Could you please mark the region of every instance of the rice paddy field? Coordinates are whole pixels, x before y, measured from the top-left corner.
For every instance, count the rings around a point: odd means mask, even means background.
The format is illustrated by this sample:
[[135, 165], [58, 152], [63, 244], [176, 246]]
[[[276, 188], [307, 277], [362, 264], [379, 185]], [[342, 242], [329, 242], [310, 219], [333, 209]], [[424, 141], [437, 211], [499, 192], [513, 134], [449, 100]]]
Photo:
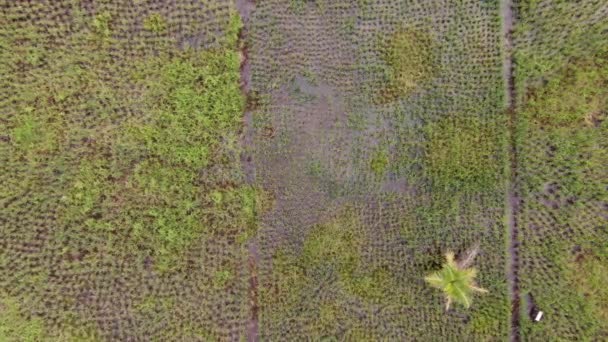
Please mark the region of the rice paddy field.
[[[0, 341], [608, 341], [608, 1], [599, 0], [0, 0]], [[474, 295], [469, 307], [454, 302], [447, 311], [445, 296], [424, 278], [441, 269], [449, 250], [476, 269], [476, 284], [487, 292]]]

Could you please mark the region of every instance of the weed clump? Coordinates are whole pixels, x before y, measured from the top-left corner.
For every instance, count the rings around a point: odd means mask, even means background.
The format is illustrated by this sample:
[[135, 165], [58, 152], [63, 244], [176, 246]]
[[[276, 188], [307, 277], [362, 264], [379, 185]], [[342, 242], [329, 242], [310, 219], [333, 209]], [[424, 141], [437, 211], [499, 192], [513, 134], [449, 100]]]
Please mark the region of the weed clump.
[[387, 269], [381, 266], [368, 268], [364, 266], [363, 251], [368, 238], [356, 211], [350, 208], [342, 208], [338, 215], [313, 227], [304, 242], [300, 253], [294, 254], [291, 250], [281, 249], [275, 254], [273, 265], [278, 294], [267, 294], [262, 297], [264, 305], [271, 305], [272, 309], [269, 315], [279, 315], [284, 310], [297, 310], [303, 296], [308, 296], [312, 284], [326, 282], [339, 293], [339, 298], [329, 298], [319, 303], [319, 318], [306, 322], [320, 336], [336, 331], [340, 321], [351, 319], [344, 316], [344, 305], [349, 300], [359, 300], [369, 303], [385, 303], [395, 296], [395, 281]]
[[161, 33], [165, 31], [167, 27], [166, 21], [164, 19], [159, 13], [154, 13], [145, 19], [144, 24], [144, 28], [149, 31], [156, 33]]

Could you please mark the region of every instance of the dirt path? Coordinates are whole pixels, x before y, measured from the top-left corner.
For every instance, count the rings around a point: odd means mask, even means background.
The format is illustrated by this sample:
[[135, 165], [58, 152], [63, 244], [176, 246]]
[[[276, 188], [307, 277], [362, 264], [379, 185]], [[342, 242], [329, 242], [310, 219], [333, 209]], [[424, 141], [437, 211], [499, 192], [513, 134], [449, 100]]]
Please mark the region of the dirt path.
[[512, 0], [502, 0], [500, 10], [502, 21], [502, 29], [504, 49], [503, 71], [506, 112], [509, 118], [509, 150], [510, 172], [507, 193], [506, 208], [508, 235], [508, 264], [507, 277], [511, 301], [511, 318], [510, 341], [515, 342], [520, 341], [520, 307], [519, 270], [519, 233], [517, 215], [520, 203], [517, 187], [518, 154], [516, 142], [516, 131], [517, 119], [515, 86], [513, 68], [513, 41], [512, 37], [514, 17]]
[[[240, 67], [241, 79], [241, 90], [247, 98], [247, 104], [243, 118], [243, 125], [242, 144], [243, 152], [241, 156], [241, 161], [246, 182], [252, 185], [255, 181], [255, 166], [252, 155], [253, 143], [253, 113], [250, 103], [249, 95], [251, 88], [251, 68], [249, 60], [247, 35], [249, 27], [249, 21], [252, 13], [255, 9], [255, 0], [236, 0], [236, 7], [242, 19], [244, 26], [239, 35], [241, 47], [241, 63]], [[259, 326], [258, 285], [257, 270], [259, 261], [258, 246], [257, 240], [255, 237], [249, 242], [248, 253], [249, 291], [248, 291], [250, 311], [250, 315], [247, 330], [247, 341], [254, 342], [259, 340]]]

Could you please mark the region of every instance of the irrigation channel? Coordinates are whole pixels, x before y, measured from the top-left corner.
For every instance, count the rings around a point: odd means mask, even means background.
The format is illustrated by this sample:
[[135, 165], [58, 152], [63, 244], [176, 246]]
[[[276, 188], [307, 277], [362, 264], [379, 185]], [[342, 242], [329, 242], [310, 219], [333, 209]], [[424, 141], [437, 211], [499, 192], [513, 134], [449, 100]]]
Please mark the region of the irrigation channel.
[[520, 304], [519, 277], [519, 233], [517, 215], [520, 204], [520, 199], [517, 188], [518, 152], [516, 134], [517, 122], [516, 97], [513, 67], [514, 63], [513, 48], [513, 33], [514, 17], [512, 0], [502, 0], [500, 10], [502, 23], [503, 49], [504, 58], [503, 63], [503, 70], [506, 112], [508, 116], [509, 156], [509, 177], [507, 185], [506, 211], [508, 235], [508, 249], [507, 278], [511, 304], [510, 338], [512, 342], [520, 341]]

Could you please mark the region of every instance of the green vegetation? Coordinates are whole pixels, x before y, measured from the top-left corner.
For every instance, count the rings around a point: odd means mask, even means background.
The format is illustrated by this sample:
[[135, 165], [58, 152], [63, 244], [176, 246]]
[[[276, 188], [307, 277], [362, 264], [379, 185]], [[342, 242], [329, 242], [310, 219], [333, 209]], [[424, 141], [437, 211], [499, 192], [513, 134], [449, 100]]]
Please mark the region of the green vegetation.
[[296, 262], [302, 269], [314, 271], [330, 270], [338, 275], [340, 285], [343, 289], [368, 300], [383, 300], [383, 294], [390, 281], [390, 277], [383, 269], [366, 270], [361, 267], [361, 251], [366, 240], [361, 224], [358, 220], [356, 214], [353, 210], [344, 209], [338, 217], [326, 223], [316, 226], [309, 234], [304, 244], [302, 253]]
[[473, 292], [484, 293], [488, 291], [478, 287], [474, 282], [477, 272], [474, 268], [467, 268], [466, 262], [461, 264], [456, 263], [453, 252], [446, 252], [446, 261], [441, 270], [426, 277], [425, 280], [430, 285], [443, 291], [446, 299], [446, 311], [449, 309], [452, 302], [460, 304], [467, 308], [471, 306]]
[[[608, 142], [608, 63], [606, 5], [601, 1], [520, 0], [514, 2], [514, 39], [505, 49], [500, 1], [302, 0], [268, 0], [237, 4], [232, 0], [175, 1], [159, 8], [161, 1], [5, 1], [0, 12], [0, 230], [0, 341], [187, 340], [313, 340], [317, 341], [436, 340], [507, 341], [512, 327], [525, 340], [605, 340], [608, 335], [608, 295], [605, 291], [608, 237], [606, 233]], [[520, 327], [513, 327], [507, 270], [510, 255], [504, 207], [516, 210], [521, 306]], [[507, 96], [503, 60], [510, 51], [514, 53], [515, 109], [504, 111]], [[478, 241], [481, 257], [474, 268], [444, 251], [460, 251]], [[526, 303], [546, 313], [540, 324], [531, 321]], [[251, 9], [246, 29], [237, 11]], [[445, 295], [448, 311], [438, 304]]]
[[[238, 14], [213, 11], [221, 17], [214, 25], [215, 44], [206, 43], [197, 50], [181, 45], [168, 31], [178, 17], [189, 21], [187, 25], [203, 32], [208, 22], [194, 23], [193, 18], [175, 14], [164, 18], [154, 13], [144, 20], [142, 28], [156, 34], [133, 32], [126, 41], [124, 33], [133, 17], [123, 6], [97, 2], [94, 13], [84, 10], [79, 2], [69, 2], [66, 16], [52, 11], [42, 15], [56, 19], [41, 22], [39, 27], [20, 17], [24, 13], [41, 10], [34, 4], [8, 7], [1, 18], [2, 74], [8, 76], [0, 81], [8, 93], [0, 101], [5, 116], [0, 121], [0, 180], [1, 232], [2, 289], [20, 293], [11, 303], [29, 303], [18, 311], [10, 304], [0, 340], [42, 340], [39, 330], [52, 340], [120, 339], [126, 336], [148, 336], [162, 340], [197, 339], [202, 336], [227, 337], [227, 333], [220, 328], [228, 315], [246, 314], [246, 293], [234, 293], [234, 287], [245, 289], [235, 261], [247, 252], [244, 247], [256, 234], [258, 214], [272, 205], [267, 192], [244, 182], [240, 160], [240, 140], [245, 99], [240, 88], [241, 55], [238, 34], [242, 24]], [[135, 304], [152, 292], [172, 302], [139, 311]], [[214, 314], [212, 307], [234, 299], [225, 316]], [[111, 320], [138, 322], [137, 326], [101, 324]], [[190, 326], [186, 329], [173, 314], [179, 310]], [[196, 7], [187, 11], [199, 19], [205, 12]], [[175, 297], [175, 288], [197, 289]], [[62, 31], [64, 19], [69, 20], [70, 32]], [[171, 10], [185, 12], [183, 3]], [[205, 249], [223, 246], [213, 254]], [[199, 292], [211, 296], [200, 301]], [[196, 305], [196, 320], [190, 307]]]
[[608, 201], [605, 183], [608, 175], [605, 166], [608, 162], [608, 127], [606, 119], [608, 108], [606, 85], [608, 81], [608, 42], [605, 37], [608, 21], [598, 17], [601, 5], [586, 1], [578, 4], [553, 2], [548, 7], [532, 2], [523, 2], [520, 9], [521, 21], [515, 33], [520, 42], [516, 47], [516, 83], [519, 96], [517, 141], [520, 152], [522, 201], [520, 230], [528, 237], [520, 251], [521, 260], [533, 260], [521, 270], [521, 289], [533, 295], [535, 305], [546, 314], [541, 324], [534, 324], [522, 313], [522, 334], [526, 339], [577, 340], [603, 340], [608, 332], [605, 311], [606, 294], [602, 292], [601, 264], [605, 264], [608, 236], [600, 229], [605, 223], [605, 217], [597, 210]]
[[[181, 254], [192, 242], [203, 234], [225, 229], [224, 225], [253, 220], [255, 200], [251, 187], [238, 185], [224, 185], [216, 182], [238, 164], [228, 156], [238, 151], [238, 131], [244, 106], [244, 100], [239, 87], [239, 52], [229, 48], [201, 52], [185, 51], [170, 57], [165, 56], [150, 58], [135, 65], [132, 73], [136, 86], [147, 90], [141, 105], [149, 118], [145, 121], [138, 119], [128, 120], [115, 129], [116, 140], [108, 142], [107, 146], [118, 159], [109, 159], [98, 156], [81, 160], [70, 194], [66, 199], [66, 220], [73, 222], [83, 221], [90, 229], [131, 232], [134, 242], [156, 253], [158, 269], [169, 269], [175, 266]], [[199, 177], [202, 171], [212, 167], [219, 171], [203, 180]], [[22, 129], [18, 141], [26, 139], [33, 126], [29, 124]], [[206, 213], [204, 208], [213, 203], [213, 211]], [[232, 43], [236, 42], [235, 38], [228, 38]]]
[[213, 283], [216, 288], [222, 288], [226, 286], [230, 280], [234, 278], [234, 276], [231, 271], [227, 270], [223, 270], [219, 271], [214, 274]]
[[389, 163], [389, 157], [388, 152], [384, 149], [379, 149], [373, 156], [371, 160], [370, 165], [372, 170], [376, 175], [377, 176], [382, 176], [387, 168]]
[[545, 128], [555, 130], [572, 128], [599, 127], [606, 118], [606, 108], [608, 108], [608, 91], [605, 86], [608, 81], [607, 55], [594, 59], [587, 57], [574, 61], [557, 75], [549, 79], [545, 85], [527, 95], [524, 115], [529, 116], [533, 122]]

